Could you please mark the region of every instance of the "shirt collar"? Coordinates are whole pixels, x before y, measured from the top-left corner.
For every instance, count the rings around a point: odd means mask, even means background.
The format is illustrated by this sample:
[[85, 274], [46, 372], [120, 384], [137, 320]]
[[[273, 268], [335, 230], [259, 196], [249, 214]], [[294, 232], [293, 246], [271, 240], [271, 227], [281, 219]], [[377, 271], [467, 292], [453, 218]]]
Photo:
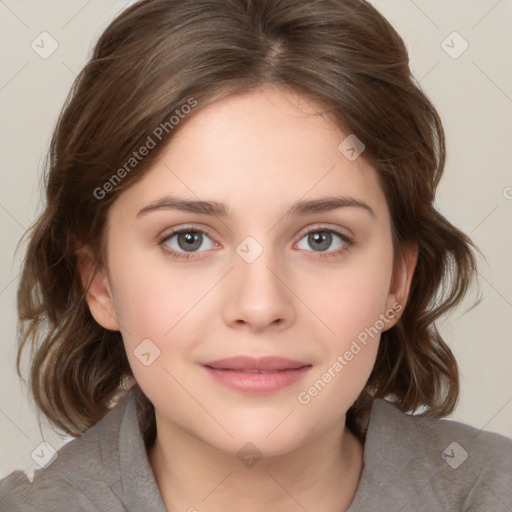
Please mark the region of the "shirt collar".
[[[364, 464], [358, 488], [347, 512], [357, 512], [363, 510], [395, 510], [399, 503], [413, 501], [425, 485], [437, 474], [443, 475], [447, 468], [441, 457], [443, 447], [443, 440], [439, 438], [438, 432], [427, 419], [403, 412], [391, 402], [381, 398], [373, 400], [368, 426], [363, 458]], [[399, 473], [401, 478], [396, 477]]]
[[101, 452], [106, 454], [103, 462], [107, 470], [107, 474], [119, 475], [119, 479], [108, 484], [113, 492], [123, 504], [127, 511], [162, 512], [167, 512], [151, 466], [148, 457], [137, 418], [133, 387], [121, 400], [111, 412], [114, 416], [112, 419], [118, 427], [115, 431], [107, 429], [100, 439], [102, 446]]

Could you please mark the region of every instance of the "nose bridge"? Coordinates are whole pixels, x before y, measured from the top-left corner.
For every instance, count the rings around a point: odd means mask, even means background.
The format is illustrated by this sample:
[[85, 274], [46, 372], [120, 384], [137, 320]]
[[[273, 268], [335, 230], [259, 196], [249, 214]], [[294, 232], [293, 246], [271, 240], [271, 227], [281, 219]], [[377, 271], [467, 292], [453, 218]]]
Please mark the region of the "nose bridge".
[[225, 309], [226, 321], [239, 323], [250, 324], [255, 328], [261, 328], [274, 323], [282, 324], [291, 320], [293, 316], [293, 305], [291, 301], [291, 296], [283, 282], [287, 280], [279, 275], [284, 271], [279, 267], [277, 262], [280, 261], [269, 242], [265, 245], [249, 235], [236, 248], [236, 256], [232, 278], [232, 285]]
[[[276, 292], [280, 292], [272, 289], [282, 286], [276, 278], [274, 274], [276, 271], [276, 256], [268, 238], [261, 243], [252, 236], [247, 236], [236, 248], [237, 257], [235, 264], [235, 278], [237, 281], [237, 287], [245, 293], [250, 292], [267, 293]], [[258, 239], [262, 240], [261, 235]]]

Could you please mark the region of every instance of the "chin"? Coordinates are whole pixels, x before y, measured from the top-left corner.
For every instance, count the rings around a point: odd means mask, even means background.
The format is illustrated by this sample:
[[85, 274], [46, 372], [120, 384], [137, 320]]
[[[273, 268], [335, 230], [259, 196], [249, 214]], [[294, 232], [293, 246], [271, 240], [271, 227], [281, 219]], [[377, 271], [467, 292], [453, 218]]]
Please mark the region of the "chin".
[[292, 452], [300, 448], [308, 440], [304, 437], [304, 430], [299, 434], [283, 426], [276, 427], [281, 419], [270, 428], [265, 427], [260, 429], [256, 428], [247, 428], [247, 425], [241, 425], [238, 430], [234, 425], [229, 431], [234, 438], [222, 434], [213, 439], [211, 437], [211, 431], [209, 431], [210, 436], [201, 436], [203, 441], [220, 451], [239, 458], [243, 462], [242, 458], [252, 456], [258, 459], [262, 457], [270, 457], [284, 455]]

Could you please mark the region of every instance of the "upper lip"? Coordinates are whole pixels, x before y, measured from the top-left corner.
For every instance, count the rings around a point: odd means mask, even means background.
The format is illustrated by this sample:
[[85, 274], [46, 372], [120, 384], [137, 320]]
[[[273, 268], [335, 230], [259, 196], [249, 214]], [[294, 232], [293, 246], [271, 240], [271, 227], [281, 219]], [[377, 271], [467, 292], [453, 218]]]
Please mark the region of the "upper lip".
[[310, 366], [310, 364], [286, 358], [269, 356], [265, 357], [239, 356], [236, 356], [203, 363], [203, 366], [207, 366], [215, 369], [232, 370], [276, 370], [297, 369], [306, 366]]

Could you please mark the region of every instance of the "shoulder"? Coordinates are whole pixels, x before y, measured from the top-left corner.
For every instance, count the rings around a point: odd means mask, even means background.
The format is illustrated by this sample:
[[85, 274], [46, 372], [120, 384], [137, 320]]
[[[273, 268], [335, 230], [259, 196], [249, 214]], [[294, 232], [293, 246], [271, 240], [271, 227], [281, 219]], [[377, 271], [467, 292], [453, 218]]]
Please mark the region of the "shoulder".
[[464, 423], [448, 419], [434, 419], [417, 415], [405, 414], [390, 402], [380, 399], [375, 402], [374, 409], [380, 423], [386, 423], [389, 428], [402, 435], [407, 441], [412, 443], [420, 441], [423, 446], [435, 450], [442, 446], [441, 452], [435, 452], [443, 462], [447, 463], [451, 468], [461, 467], [464, 462], [471, 459], [474, 464], [484, 464], [488, 463], [492, 455], [497, 454], [493, 457], [493, 467], [510, 467], [512, 451], [512, 439], [500, 434], [476, 428]]
[[396, 490], [397, 499], [409, 503], [410, 510], [423, 510], [422, 504], [428, 503], [431, 510], [441, 510], [512, 511], [512, 439], [499, 434], [482, 430], [460, 422], [446, 419], [431, 419], [404, 413], [390, 402], [378, 398], [373, 404], [367, 436], [368, 461], [380, 475], [374, 474], [375, 478], [385, 479], [385, 471], [393, 471], [391, 486]]
[[0, 503], [10, 512], [46, 511], [59, 512], [98, 510], [95, 500], [100, 499], [104, 506], [104, 499], [118, 486], [116, 466], [118, 467], [116, 451], [119, 425], [126, 405], [122, 402], [117, 405], [97, 424], [79, 437], [70, 441], [58, 450], [51, 460], [45, 467], [34, 472], [33, 478], [29, 478], [24, 471], [16, 470], [0, 481]]

